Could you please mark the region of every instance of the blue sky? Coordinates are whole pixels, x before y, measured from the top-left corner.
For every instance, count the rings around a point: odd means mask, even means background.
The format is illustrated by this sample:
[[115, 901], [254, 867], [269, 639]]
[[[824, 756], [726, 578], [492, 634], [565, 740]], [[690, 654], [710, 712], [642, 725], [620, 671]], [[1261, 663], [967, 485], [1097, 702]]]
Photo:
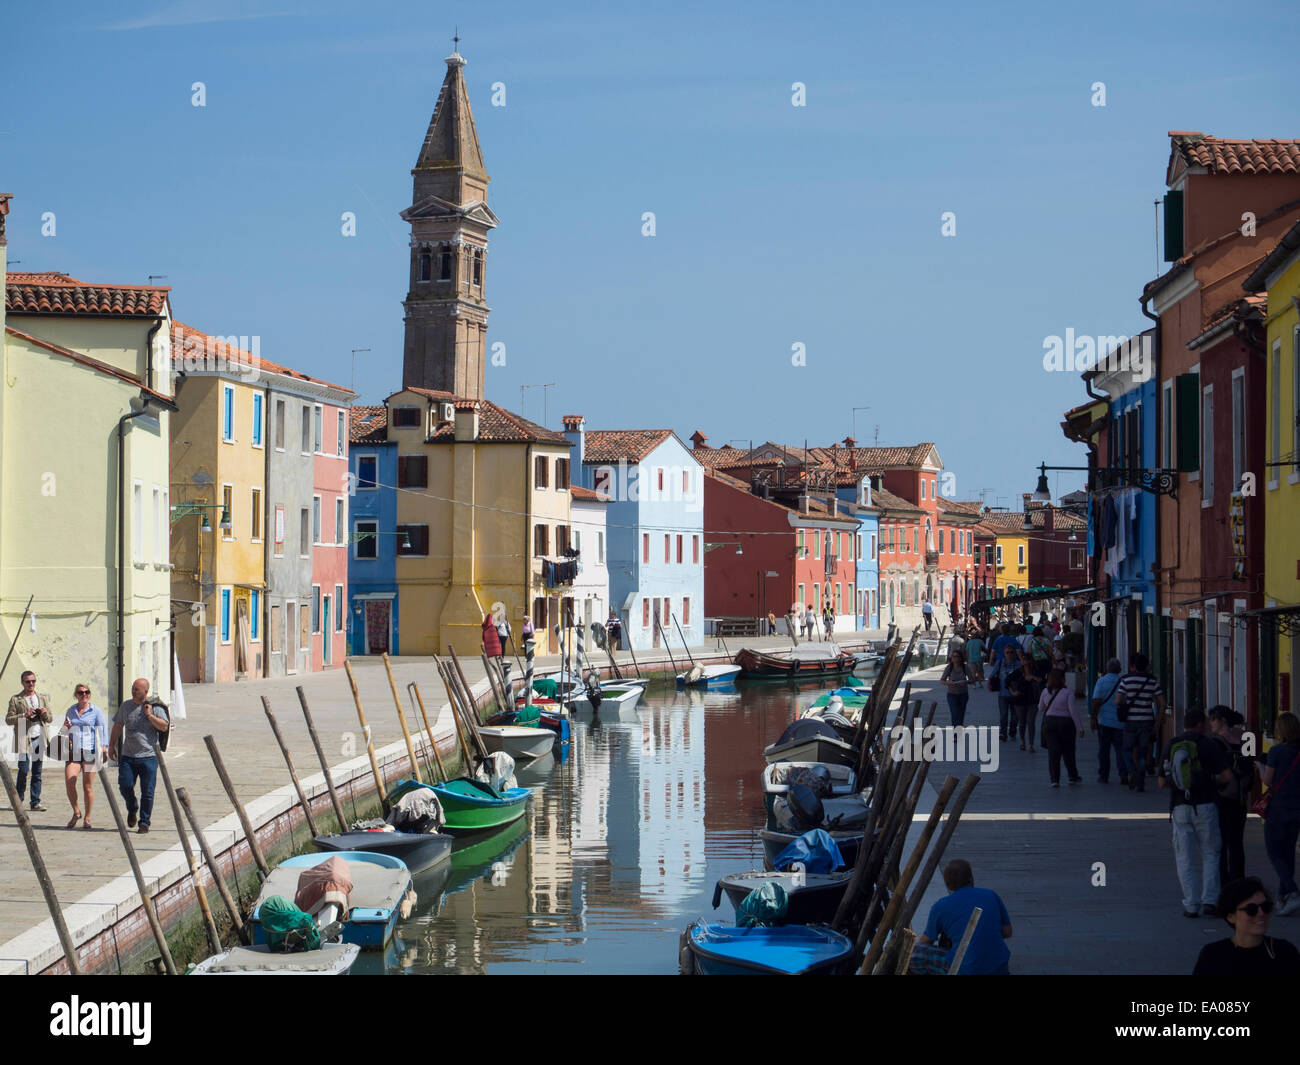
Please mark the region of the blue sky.
[[[550, 383], [546, 422], [580, 412], [592, 428], [669, 426], [685, 438], [698, 427], [715, 446], [744, 439], [828, 443], [855, 432], [862, 443], [936, 442], [962, 497], [1009, 505], [1033, 488], [1036, 463], [1081, 464], [1083, 452], [1060, 436], [1061, 412], [1087, 399], [1077, 375], [1043, 371], [1045, 336], [1138, 333], [1140, 286], [1159, 272], [1153, 202], [1163, 194], [1169, 129], [1196, 129], [1223, 137], [1296, 137], [1293, 56], [1300, 39], [1289, 4], [1262, 3], [1245, 24], [1227, 22], [1220, 4], [971, 5], [669, 4], [627, 11], [526, 4], [376, 4], [155, 0], [108, 5], [55, 3], [5, 11], [0, 123], [0, 189], [15, 194], [7, 232], [16, 269], [57, 269], [88, 280], [131, 283], [166, 274], [177, 318], [213, 334], [260, 335], [262, 356], [347, 385], [355, 347], [360, 400], [373, 403], [400, 386], [407, 231], [397, 214], [411, 202], [411, 175], [457, 26], [497, 216], [488, 259], [489, 343], [505, 343], [507, 366], [488, 369], [488, 397], [519, 411], [521, 385]], [[542, 421], [542, 390], [531, 389], [524, 413]], [[957, 236], [940, 236], [942, 212], [956, 212]], [[356, 212], [357, 236], [340, 235], [342, 212]], [[191, 106], [193, 82], [206, 83], [206, 107]], [[806, 84], [806, 107], [792, 107], [792, 83]], [[1069, 492], [1082, 477], [1058, 474], [1053, 489]], [[55, 212], [56, 236], [41, 236], [43, 212]], [[657, 235], [641, 236], [644, 211], [655, 212]], [[1095, 81], [1106, 83], [1106, 107], [1091, 105]], [[494, 82], [506, 84], [506, 106], [491, 106]], [[791, 366], [793, 344], [805, 344], [807, 365]]]

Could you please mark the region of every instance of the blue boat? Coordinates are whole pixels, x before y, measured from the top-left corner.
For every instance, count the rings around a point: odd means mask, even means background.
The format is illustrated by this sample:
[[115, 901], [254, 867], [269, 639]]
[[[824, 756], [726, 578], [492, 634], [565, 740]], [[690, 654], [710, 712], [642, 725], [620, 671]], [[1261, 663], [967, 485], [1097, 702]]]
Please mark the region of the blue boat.
[[300, 855], [287, 859], [274, 869], [262, 886], [251, 920], [255, 944], [264, 944], [268, 941], [260, 917], [261, 905], [268, 898], [278, 895], [290, 900], [295, 898], [300, 874], [305, 869], [335, 858], [346, 860], [353, 885], [349, 900], [351, 908], [343, 925], [342, 943], [358, 944], [363, 950], [381, 950], [392, 936], [401, 910], [409, 895], [413, 896], [411, 872], [403, 861], [388, 854], [356, 851], [338, 851]]
[[709, 689], [714, 689], [734, 687], [737, 678], [741, 672], [741, 666], [726, 664], [696, 666], [685, 672], [676, 676], [677, 687], [695, 687]]
[[744, 928], [696, 921], [683, 933], [679, 960], [682, 973], [697, 975], [809, 975], [843, 973], [851, 967], [855, 944], [847, 937], [824, 926], [793, 925]]

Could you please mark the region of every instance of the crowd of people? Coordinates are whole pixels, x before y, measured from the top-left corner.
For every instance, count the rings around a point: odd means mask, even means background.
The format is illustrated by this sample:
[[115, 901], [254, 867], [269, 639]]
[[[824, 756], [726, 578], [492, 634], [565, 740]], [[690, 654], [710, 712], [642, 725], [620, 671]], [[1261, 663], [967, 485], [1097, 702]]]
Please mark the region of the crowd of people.
[[133, 681], [131, 698], [122, 703], [109, 724], [102, 710], [93, 703], [90, 685], [78, 682], [74, 687], [73, 698], [52, 741], [50, 729], [55, 720], [51, 697], [37, 689], [38, 677], [29, 669], [21, 674], [22, 690], [11, 697], [4, 720], [13, 729], [13, 751], [19, 763], [15, 788], [20, 803], [27, 802], [30, 786], [30, 811], [38, 814], [49, 810], [42, 802], [43, 770], [47, 755], [63, 761], [66, 792], [72, 815], [65, 827], [93, 830], [94, 783], [97, 772], [111, 760], [117, 763], [119, 790], [127, 807], [127, 825], [142, 834], [149, 833], [157, 772], [157, 758], [153, 749], [171, 728], [165, 703], [149, 696], [150, 684], [144, 677]]

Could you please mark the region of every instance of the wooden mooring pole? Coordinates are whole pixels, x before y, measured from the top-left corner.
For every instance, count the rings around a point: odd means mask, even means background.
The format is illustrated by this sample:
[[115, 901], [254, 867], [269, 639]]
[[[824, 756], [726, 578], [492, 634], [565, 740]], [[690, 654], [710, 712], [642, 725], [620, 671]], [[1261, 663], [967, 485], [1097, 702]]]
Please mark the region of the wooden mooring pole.
[[348, 823], [344, 815], [340, 800], [335, 789], [328, 762], [320, 743], [309, 708], [303, 687], [297, 685], [296, 692], [307, 724], [308, 732], [319, 761], [335, 815], [338, 822], [340, 833], [347, 833]]
[[296, 773], [291, 753], [279, 729], [277, 721], [272, 711], [267, 696], [261, 696], [263, 708], [287, 767], [293, 785], [297, 794], [310, 833], [313, 838], [320, 834], [314, 821], [309, 802]]
[[164, 966], [168, 975], [177, 975], [177, 970], [150, 895], [130, 838], [130, 832], [122, 815], [121, 809], [112, 787], [106, 786], [103, 791], [115, 821], [139, 892], [140, 898], [154, 938], [161, 954]]
[[268, 878], [270, 870], [257, 841], [255, 832], [242, 803], [238, 797], [220, 754], [213, 736], [207, 735], [203, 739], [224, 789], [234, 808], [242, 827], [251, 853], [263, 879]]
[[218, 864], [208, 844], [192, 808], [189, 797], [185, 788], [178, 788], [176, 792], [177, 798], [198, 844], [203, 857], [238, 936], [246, 946], [250, 941], [238, 908], [223, 878]]
[[153, 747], [155, 755], [172, 810], [173, 817], [191, 876], [191, 883], [203, 917], [210, 945], [215, 953], [221, 952], [223, 948], [205, 890], [201, 882], [200, 870], [185, 828], [185, 823], [165, 759], [159, 744], [155, 743]]

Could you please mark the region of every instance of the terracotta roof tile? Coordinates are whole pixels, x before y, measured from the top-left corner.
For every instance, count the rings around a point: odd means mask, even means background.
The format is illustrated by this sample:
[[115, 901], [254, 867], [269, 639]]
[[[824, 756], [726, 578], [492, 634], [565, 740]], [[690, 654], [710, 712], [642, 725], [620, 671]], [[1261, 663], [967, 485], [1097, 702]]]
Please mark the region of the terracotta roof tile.
[[570, 484], [570, 491], [571, 495], [574, 500], [597, 502], [609, 502], [610, 496], [599, 493], [581, 486]]
[[382, 405], [354, 405], [349, 409], [350, 423], [350, 439], [352, 443], [376, 443], [385, 442], [387, 427], [387, 408]]
[[624, 459], [630, 462], [639, 462], [657, 446], [673, 434], [670, 429], [648, 429], [644, 430], [590, 430], [585, 432], [585, 463], [610, 463]]
[[88, 314], [127, 317], [156, 317], [167, 311], [169, 286], [92, 284], [54, 272], [28, 273], [19, 272], [7, 274], [5, 294], [6, 310], [8, 314]]
[[[571, 444], [563, 434], [553, 431], [506, 410], [487, 400], [479, 400], [478, 433], [477, 440], [486, 442]], [[438, 426], [428, 440], [436, 443], [453, 442], [455, 434], [454, 422], [444, 422]], [[436, 396], [446, 395], [428, 390], [406, 389]], [[455, 400], [458, 407], [463, 403], [475, 401]]]
[[259, 371], [277, 374], [342, 391], [352, 395], [357, 394], [349, 388], [317, 378], [253, 354], [228, 343], [228, 338], [218, 335], [210, 335], [173, 318], [171, 339], [173, 359], [182, 358], [187, 338], [205, 345], [216, 344], [222, 345], [228, 359], [234, 359], [257, 367]]
[[1193, 131], [1170, 131], [1172, 155], [1181, 157], [1188, 167], [1203, 167], [1211, 173], [1234, 174], [1300, 174], [1300, 140], [1262, 139], [1222, 139]]
[[921, 508], [885, 489], [873, 489], [873, 499], [877, 507], [886, 512], [895, 513], [910, 513], [919, 514], [924, 513]]

